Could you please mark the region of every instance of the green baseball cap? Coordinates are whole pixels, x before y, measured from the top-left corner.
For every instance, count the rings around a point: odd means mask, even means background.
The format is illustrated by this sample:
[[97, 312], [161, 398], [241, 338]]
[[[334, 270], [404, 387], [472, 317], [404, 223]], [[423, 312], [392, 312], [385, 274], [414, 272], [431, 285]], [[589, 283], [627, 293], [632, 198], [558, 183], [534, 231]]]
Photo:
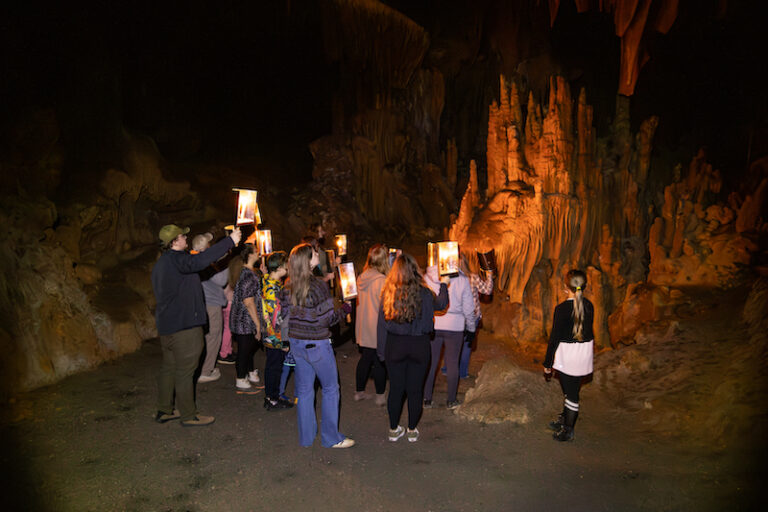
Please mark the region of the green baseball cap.
[[162, 227], [159, 233], [159, 238], [163, 243], [167, 244], [174, 240], [178, 235], [182, 234], [186, 234], [190, 231], [190, 227], [182, 228], [173, 224], [169, 225], [166, 225]]

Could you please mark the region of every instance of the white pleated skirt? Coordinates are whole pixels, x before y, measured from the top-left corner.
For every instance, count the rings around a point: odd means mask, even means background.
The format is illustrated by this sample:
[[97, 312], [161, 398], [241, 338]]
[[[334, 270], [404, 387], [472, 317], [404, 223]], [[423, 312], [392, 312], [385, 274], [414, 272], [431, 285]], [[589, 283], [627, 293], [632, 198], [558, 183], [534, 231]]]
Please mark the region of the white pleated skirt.
[[593, 373], [594, 340], [583, 342], [560, 342], [555, 354], [553, 368], [562, 373], [573, 376], [584, 376]]

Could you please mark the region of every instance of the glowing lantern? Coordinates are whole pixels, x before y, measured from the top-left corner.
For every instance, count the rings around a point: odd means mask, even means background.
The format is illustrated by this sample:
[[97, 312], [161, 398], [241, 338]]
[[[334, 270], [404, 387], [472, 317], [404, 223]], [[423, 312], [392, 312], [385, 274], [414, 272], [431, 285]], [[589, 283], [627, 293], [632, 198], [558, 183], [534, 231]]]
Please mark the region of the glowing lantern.
[[257, 230], [257, 234], [256, 239], [258, 249], [260, 254], [267, 254], [272, 252], [272, 241], [271, 230], [268, 229], [264, 230]]
[[394, 263], [395, 259], [402, 254], [402, 250], [400, 249], [393, 248], [389, 248], [388, 255], [390, 268]]
[[339, 256], [347, 256], [347, 238], [346, 234], [339, 234], [335, 236], [334, 242]]
[[260, 213], [258, 208], [257, 197], [257, 190], [234, 188], [232, 190], [238, 192], [238, 199], [236, 221], [237, 226], [249, 224], [257, 225], [261, 223]]
[[452, 241], [445, 241], [441, 242], [428, 244], [428, 267], [430, 262], [437, 261], [438, 271], [441, 276], [456, 276], [459, 272], [459, 249], [458, 242]]
[[343, 300], [346, 300], [357, 297], [358, 293], [354, 266], [353, 262], [347, 262], [339, 265], [338, 269], [339, 271], [339, 277], [342, 296]]

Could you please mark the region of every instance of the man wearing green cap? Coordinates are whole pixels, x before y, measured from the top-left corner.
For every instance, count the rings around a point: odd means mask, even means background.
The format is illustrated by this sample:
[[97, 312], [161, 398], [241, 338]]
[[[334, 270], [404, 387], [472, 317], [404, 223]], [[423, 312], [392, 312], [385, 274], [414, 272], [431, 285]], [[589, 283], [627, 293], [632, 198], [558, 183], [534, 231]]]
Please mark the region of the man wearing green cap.
[[[208, 321], [202, 289], [198, 273], [217, 260], [238, 244], [241, 238], [241, 231], [237, 227], [230, 235], [200, 254], [191, 254], [186, 251], [188, 227], [184, 228], [172, 224], [161, 227], [159, 237], [163, 244], [162, 253], [153, 269], [151, 278], [157, 305], [155, 315], [163, 356], [158, 382], [159, 388], [156, 421], [161, 423], [180, 418], [182, 426], [204, 426], [214, 422], [214, 417], [198, 415], [194, 397], [194, 373], [198, 365], [203, 345], [203, 326]], [[174, 410], [174, 390], [178, 410]]]

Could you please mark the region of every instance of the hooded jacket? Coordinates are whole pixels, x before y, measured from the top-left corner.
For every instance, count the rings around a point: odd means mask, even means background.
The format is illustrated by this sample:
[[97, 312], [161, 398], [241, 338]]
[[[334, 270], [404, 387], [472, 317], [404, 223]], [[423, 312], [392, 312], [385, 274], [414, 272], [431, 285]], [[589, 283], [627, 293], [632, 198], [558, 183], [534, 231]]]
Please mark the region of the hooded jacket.
[[383, 274], [373, 268], [368, 268], [357, 278], [358, 292], [355, 329], [356, 343], [362, 347], [373, 348], [377, 348], [377, 329], [378, 315], [381, 303], [381, 292], [386, 278]]

